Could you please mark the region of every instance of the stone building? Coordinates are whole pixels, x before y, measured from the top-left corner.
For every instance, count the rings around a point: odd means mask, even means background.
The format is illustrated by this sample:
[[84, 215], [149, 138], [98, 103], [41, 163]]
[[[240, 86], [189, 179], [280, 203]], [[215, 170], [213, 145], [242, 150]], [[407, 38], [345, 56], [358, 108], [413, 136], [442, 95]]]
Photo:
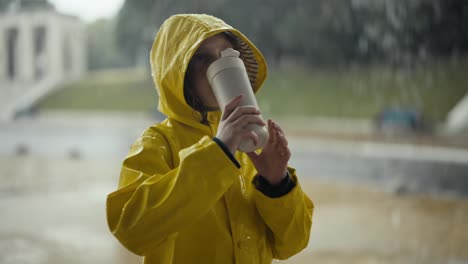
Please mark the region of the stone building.
[[53, 10], [36, 10], [32, 11], [12, 11], [0, 14], [0, 120], [10, 120], [19, 112], [24, 111], [61, 82], [82, 78], [87, 72], [85, 25], [76, 17], [60, 14]]

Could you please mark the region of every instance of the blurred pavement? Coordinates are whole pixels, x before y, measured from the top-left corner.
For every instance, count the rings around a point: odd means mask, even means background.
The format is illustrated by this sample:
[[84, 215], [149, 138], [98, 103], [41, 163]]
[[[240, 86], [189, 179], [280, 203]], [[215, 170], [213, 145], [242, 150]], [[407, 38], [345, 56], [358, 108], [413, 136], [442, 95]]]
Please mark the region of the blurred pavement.
[[[309, 247], [300, 254], [284, 263], [468, 263], [468, 199], [466, 193], [468, 170], [468, 150], [441, 146], [396, 144], [317, 137], [292, 136], [288, 138], [294, 156], [290, 164], [296, 167], [304, 189], [315, 202], [314, 226]], [[105, 216], [105, 198], [117, 186], [120, 164], [130, 145], [145, 128], [156, 121], [146, 116], [132, 115], [90, 115], [57, 113], [42, 116], [36, 119], [22, 119], [12, 124], [0, 124], [1, 146], [0, 151], [0, 224], [0, 263], [33, 263], [37, 264], [48, 263], [139, 263], [140, 259], [124, 249], [108, 231]]]

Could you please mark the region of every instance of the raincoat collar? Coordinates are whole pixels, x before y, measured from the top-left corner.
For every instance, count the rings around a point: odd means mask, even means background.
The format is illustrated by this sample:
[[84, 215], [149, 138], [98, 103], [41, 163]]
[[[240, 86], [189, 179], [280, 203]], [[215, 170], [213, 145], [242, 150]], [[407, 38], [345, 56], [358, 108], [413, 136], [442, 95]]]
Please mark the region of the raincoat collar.
[[[207, 131], [208, 127], [200, 122], [200, 114], [189, 106], [185, 100], [184, 95], [184, 77], [191, 58], [203, 41], [210, 37], [223, 32], [227, 32], [233, 36], [238, 42], [241, 52], [241, 56], [245, 62], [254, 92], [258, 91], [266, 78], [267, 72], [267, 66], [264, 57], [251, 41], [240, 32], [219, 19], [209, 15], [201, 14], [180, 14], [168, 18], [161, 26], [152, 46], [150, 57], [152, 75], [159, 97], [158, 110], [165, 115], [189, 126]], [[221, 111], [208, 112], [208, 121], [213, 124], [210, 128], [216, 131], [221, 117]]]

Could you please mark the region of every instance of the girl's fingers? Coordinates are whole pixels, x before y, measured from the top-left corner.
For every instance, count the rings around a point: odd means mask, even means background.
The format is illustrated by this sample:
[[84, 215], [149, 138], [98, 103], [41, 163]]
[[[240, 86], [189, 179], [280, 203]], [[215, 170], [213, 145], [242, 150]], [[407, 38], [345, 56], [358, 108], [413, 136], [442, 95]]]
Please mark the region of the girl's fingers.
[[284, 147], [288, 146], [288, 142], [284, 134], [281, 132], [277, 130], [278, 138], [279, 145], [286, 146]]
[[283, 134], [285, 134], [281, 127], [275, 122], [272, 123], [274, 123], [274, 127], [278, 130]]
[[277, 150], [282, 158], [287, 156], [289, 160], [290, 155], [290, 151], [288, 147], [288, 142], [286, 138], [283, 133], [281, 133], [278, 129], [279, 126], [275, 126], [276, 131], [275, 132], [276, 136], [277, 135], [278, 142], [276, 145]]
[[228, 118], [228, 122], [235, 122], [246, 117], [247, 116], [254, 116], [258, 118], [258, 119], [262, 121], [260, 125], [266, 125], [262, 119], [259, 117], [260, 113], [258, 109], [254, 107], [250, 106], [240, 106], [242, 107], [237, 107]]
[[280, 155], [283, 157], [287, 157], [289, 159], [291, 153], [290, 152], [289, 148], [285, 147], [287, 148], [285, 148], [282, 150]]
[[238, 129], [237, 131], [244, 129], [250, 124], [257, 124], [261, 126], [264, 126], [265, 124], [264, 122], [259, 116], [255, 115], [243, 115], [232, 123], [232, 127]]
[[284, 149], [279, 152], [281, 157], [285, 156], [285, 154], [286, 154]]
[[268, 119], [268, 126], [269, 138], [268, 140], [270, 144], [274, 144], [276, 140], [275, 135], [274, 129], [273, 126], [273, 121], [270, 119]]
[[287, 147], [288, 143], [288, 142], [285, 136], [285, 134], [281, 127], [275, 122], [273, 122], [273, 127], [274, 125], [275, 130], [280, 132], [282, 144], [286, 145]]
[[282, 147], [281, 137], [281, 133], [279, 131], [275, 130], [274, 132], [275, 136], [275, 139], [274, 146], [279, 149], [280, 148]]
[[240, 95], [231, 100], [225, 107], [223, 112], [222, 119], [222, 120], [226, 120], [236, 108], [240, 103], [242, 98], [243, 98], [243, 94], [240, 94]]
[[259, 138], [257, 134], [251, 130], [247, 130], [243, 132], [242, 135], [243, 138], [248, 138], [252, 139], [252, 142], [253, 140], [255, 146], [257, 146], [259, 142]]

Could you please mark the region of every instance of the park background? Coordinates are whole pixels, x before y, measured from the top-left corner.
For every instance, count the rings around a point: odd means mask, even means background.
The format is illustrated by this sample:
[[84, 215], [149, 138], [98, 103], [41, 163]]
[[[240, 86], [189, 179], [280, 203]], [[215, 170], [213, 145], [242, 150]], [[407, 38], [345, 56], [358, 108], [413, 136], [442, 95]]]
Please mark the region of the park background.
[[304, 251], [283, 263], [468, 263], [468, 136], [468, 2], [461, 0], [299, 0], [288, 1], [204, 0], [193, 1], [141, 0], [72, 1], [60, 0], [1, 0], [0, 5], [0, 146], [0, 263], [140, 263], [141, 259], [127, 251], [113, 238], [105, 223], [105, 196], [117, 188], [120, 165], [133, 141], [149, 126], [165, 118], [157, 110], [157, 96], [149, 68], [149, 50], [161, 23], [173, 13], [206, 13], [218, 16], [247, 35], [263, 51], [269, 66], [269, 77], [257, 96], [264, 117], [275, 119], [284, 127], [292, 150], [291, 165], [297, 168], [303, 188], [316, 204], [310, 243]]

